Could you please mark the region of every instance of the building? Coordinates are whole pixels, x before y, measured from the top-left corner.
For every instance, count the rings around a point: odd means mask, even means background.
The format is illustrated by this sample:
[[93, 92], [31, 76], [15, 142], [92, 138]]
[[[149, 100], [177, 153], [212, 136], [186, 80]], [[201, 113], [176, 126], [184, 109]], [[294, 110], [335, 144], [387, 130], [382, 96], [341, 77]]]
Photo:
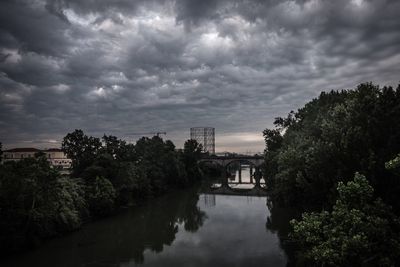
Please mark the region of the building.
[[26, 158], [32, 158], [34, 157], [36, 153], [41, 152], [41, 150], [34, 148], [13, 148], [15, 149], [11, 149], [3, 151], [3, 161], [17, 161]]
[[57, 148], [53, 148], [51, 149], [43, 150], [44, 154], [45, 153], [48, 160], [52, 166], [58, 166], [63, 168], [64, 169], [68, 169], [70, 168], [72, 164], [72, 160], [68, 158], [62, 150]]
[[61, 149], [55, 148], [42, 150], [34, 148], [15, 148], [3, 151], [3, 162], [12, 161], [18, 161], [25, 158], [31, 158], [35, 157], [35, 154], [40, 152], [44, 153], [46, 157], [49, 162], [53, 167], [57, 167], [63, 169], [69, 169], [73, 161], [67, 157]]
[[211, 127], [194, 127], [190, 128], [190, 139], [196, 140], [197, 142], [203, 146], [203, 152], [207, 152], [210, 154], [215, 154], [215, 128]]

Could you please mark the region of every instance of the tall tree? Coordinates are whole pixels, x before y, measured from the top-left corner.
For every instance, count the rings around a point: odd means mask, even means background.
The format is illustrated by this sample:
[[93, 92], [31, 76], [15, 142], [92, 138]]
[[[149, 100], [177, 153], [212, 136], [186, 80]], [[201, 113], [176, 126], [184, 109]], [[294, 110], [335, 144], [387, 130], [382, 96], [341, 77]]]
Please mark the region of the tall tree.
[[266, 176], [270, 191], [274, 199], [309, 206], [328, 207], [333, 204], [336, 197], [335, 185], [340, 181], [348, 181], [356, 171], [366, 175], [377, 192], [385, 201], [399, 208], [397, 197], [400, 192], [400, 184], [389, 183], [393, 175], [385, 169], [385, 162], [393, 158], [400, 150], [400, 93], [400, 86], [396, 89], [389, 87], [380, 87], [369, 83], [359, 85], [355, 90], [332, 91], [328, 93], [322, 93], [296, 112], [291, 112], [287, 118], [277, 118], [275, 122], [276, 129], [268, 129], [264, 131], [266, 142], [265, 156], [267, 161]]
[[100, 139], [90, 136], [85, 135], [83, 131], [78, 129], [73, 132], [66, 135], [63, 140], [62, 145], [62, 149], [71, 160], [72, 158], [72, 163], [73, 173], [75, 177], [81, 175], [84, 170], [92, 164], [96, 157], [99, 151], [102, 146]]
[[182, 155], [188, 177], [191, 181], [197, 180], [202, 176], [198, 163], [198, 161], [201, 157], [202, 153], [202, 145], [197, 142], [196, 140], [190, 139], [184, 143], [183, 155]]

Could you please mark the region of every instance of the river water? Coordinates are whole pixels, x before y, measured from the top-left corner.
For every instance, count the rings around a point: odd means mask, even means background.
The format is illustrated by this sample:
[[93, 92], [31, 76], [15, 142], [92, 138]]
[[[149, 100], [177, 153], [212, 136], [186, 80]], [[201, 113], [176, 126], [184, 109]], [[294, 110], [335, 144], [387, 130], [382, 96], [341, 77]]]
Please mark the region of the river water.
[[287, 256], [281, 245], [278, 235], [284, 233], [287, 222], [284, 218], [286, 213], [277, 211], [276, 215], [272, 216], [266, 204], [266, 197], [252, 197], [203, 194], [199, 188], [193, 188], [187, 190], [175, 192], [150, 201], [144, 206], [130, 208], [114, 216], [85, 225], [81, 230], [63, 237], [50, 240], [34, 250], [18, 255], [0, 263], [1, 266], [39, 266], [43, 267], [66, 266], [86, 266], [90, 267], [113, 266], [220, 266], [287, 266]]

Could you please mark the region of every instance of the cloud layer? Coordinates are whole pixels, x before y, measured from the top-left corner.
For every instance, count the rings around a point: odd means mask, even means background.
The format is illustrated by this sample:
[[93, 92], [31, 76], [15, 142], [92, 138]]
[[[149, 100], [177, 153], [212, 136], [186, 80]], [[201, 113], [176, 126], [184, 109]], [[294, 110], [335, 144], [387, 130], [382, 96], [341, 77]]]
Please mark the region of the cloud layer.
[[180, 144], [189, 137], [189, 128], [195, 126], [214, 126], [217, 133], [217, 150], [258, 151], [263, 149], [261, 131], [272, 124], [273, 119], [301, 106], [323, 90], [351, 88], [362, 82], [371, 81], [384, 85], [398, 85], [400, 69], [400, 2], [395, 0], [329, 0], [267, 1], [245, 0], [228, 1], [206, 0], [166, 0], [162, 1], [100, 0], [3, 0], [0, 4], [0, 139], [6, 146], [25, 145], [31, 142], [47, 146], [57, 142], [68, 132], [80, 128], [93, 135], [111, 134], [130, 139], [128, 133], [161, 130], [167, 131], [167, 137]]

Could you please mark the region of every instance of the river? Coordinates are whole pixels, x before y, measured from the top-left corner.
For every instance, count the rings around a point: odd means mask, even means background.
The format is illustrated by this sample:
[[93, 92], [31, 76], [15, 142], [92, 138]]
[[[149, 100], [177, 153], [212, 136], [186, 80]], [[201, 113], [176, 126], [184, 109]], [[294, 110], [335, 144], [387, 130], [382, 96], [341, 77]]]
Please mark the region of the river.
[[287, 257], [277, 233], [284, 233], [288, 222], [284, 219], [286, 213], [278, 210], [274, 218], [268, 209], [266, 197], [252, 197], [203, 194], [197, 186], [186, 190], [174, 192], [153, 200], [142, 206], [130, 208], [116, 215], [85, 225], [81, 230], [60, 238], [49, 240], [36, 249], [11, 257], [5, 261], [0, 262], [0, 266], [35, 266], [48, 267], [63, 266], [67, 267], [78, 266], [96, 267], [105, 266], [210, 266], [287, 266]]

